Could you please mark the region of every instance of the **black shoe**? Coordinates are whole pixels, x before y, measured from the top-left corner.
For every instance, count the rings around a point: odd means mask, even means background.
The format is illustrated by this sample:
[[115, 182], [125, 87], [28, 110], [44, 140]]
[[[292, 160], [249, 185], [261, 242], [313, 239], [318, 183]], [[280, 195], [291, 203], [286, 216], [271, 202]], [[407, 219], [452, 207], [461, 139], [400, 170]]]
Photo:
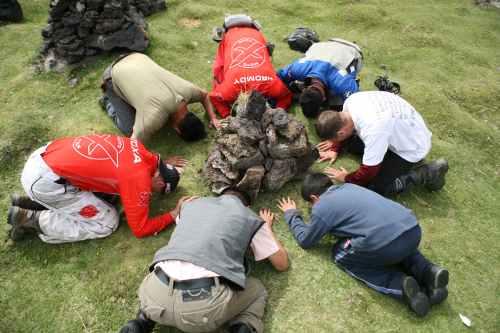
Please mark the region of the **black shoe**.
[[445, 159], [439, 159], [429, 163], [427, 166], [428, 177], [426, 178], [424, 186], [431, 191], [435, 191], [439, 190], [443, 188], [445, 184], [445, 176], [449, 168], [448, 163]]
[[8, 211], [7, 223], [12, 226], [9, 232], [9, 236], [13, 241], [17, 241], [22, 239], [28, 234], [38, 233], [42, 233], [38, 221], [40, 211], [31, 210], [25, 209], [15, 206], [11, 206]]
[[404, 301], [415, 314], [419, 317], [424, 317], [428, 313], [430, 309], [430, 305], [428, 296], [421, 292], [419, 286], [417, 282], [413, 277], [409, 276], [405, 276], [403, 279], [403, 287], [402, 285], [403, 299]]
[[449, 272], [445, 269], [436, 265], [432, 264], [428, 270], [424, 275], [423, 279], [423, 283], [430, 301], [431, 305], [435, 305], [441, 303], [447, 298], [448, 294], [447, 286], [449, 281]]
[[155, 322], [149, 319], [140, 311], [138, 314], [136, 319], [128, 321], [126, 325], [123, 326], [119, 332], [120, 333], [151, 333], [155, 325]]
[[253, 331], [251, 327], [244, 323], [240, 322], [235, 324], [234, 324], [229, 327], [229, 332], [232, 333], [253, 333]]
[[108, 96], [104, 95], [99, 98], [98, 102], [103, 111], [106, 111], [106, 106], [109, 100]]
[[429, 299], [430, 305], [436, 305], [442, 303], [448, 296], [448, 291], [446, 287], [443, 288], [429, 289], [426, 290], [426, 294], [428, 295]]
[[32, 200], [27, 196], [23, 196], [18, 194], [12, 194], [11, 197], [11, 205], [14, 206], [20, 207], [25, 209], [36, 210], [47, 210], [47, 208], [40, 204]]

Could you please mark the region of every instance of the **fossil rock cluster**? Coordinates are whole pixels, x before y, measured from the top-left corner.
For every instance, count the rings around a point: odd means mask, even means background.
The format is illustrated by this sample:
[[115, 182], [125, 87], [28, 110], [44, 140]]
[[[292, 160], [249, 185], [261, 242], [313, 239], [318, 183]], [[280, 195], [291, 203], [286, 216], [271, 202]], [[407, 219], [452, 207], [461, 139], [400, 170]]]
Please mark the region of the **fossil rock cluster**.
[[309, 141], [304, 125], [282, 109], [274, 109], [267, 106], [265, 98], [255, 91], [250, 94], [240, 94], [235, 116], [224, 119], [222, 129], [216, 134], [215, 145], [211, 151], [205, 164], [203, 172], [210, 185], [213, 192], [219, 194], [228, 188], [234, 188], [247, 193], [252, 200], [256, 198], [261, 189], [272, 191], [278, 190], [286, 183], [296, 177], [303, 175], [319, 156], [316, 149]]
[[70, 64], [78, 63], [86, 57], [95, 55], [104, 51], [109, 51], [115, 49], [126, 49], [134, 51], [143, 51], [149, 46], [149, 39], [146, 32], [147, 24], [144, 17], [158, 11], [167, 9], [165, 0], [52, 0], [50, 4], [48, 24], [42, 31], [43, 43], [41, 50], [42, 67], [47, 71], [54, 70], [59, 70]]

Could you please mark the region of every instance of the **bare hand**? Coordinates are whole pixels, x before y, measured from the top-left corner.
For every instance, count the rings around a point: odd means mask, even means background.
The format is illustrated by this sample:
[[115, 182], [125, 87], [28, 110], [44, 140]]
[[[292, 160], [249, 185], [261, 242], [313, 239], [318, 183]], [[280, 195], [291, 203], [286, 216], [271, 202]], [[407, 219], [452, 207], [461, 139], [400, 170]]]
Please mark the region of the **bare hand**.
[[320, 152], [322, 152], [330, 150], [333, 145], [333, 142], [330, 140], [326, 140], [321, 142], [316, 146]]
[[187, 165], [188, 161], [185, 159], [179, 156], [172, 156], [163, 161], [166, 163], [174, 166], [175, 167], [183, 168]]
[[272, 228], [274, 220], [274, 213], [271, 212], [269, 208], [268, 210], [267, 208], [265, 209], [261, 209], [259, 213], [260, 217]]
[[277, 207], [283, 212], [287, 211], [288, 210], [296, 209], [296, 203], [289, 197], [285, 198], [283, 198], [279, 200]]
[[329, 151], [320, 151], [319, 154], [319, 158], [318, 162], [330, 161], [329, 162], [329, 164], [332, 164], [336, 159], [338, 155], [338, 153], [332, 150], [327, 150]]
[[330, 168], [326, 168], [324, 171], [326, 175], [333, 179], [337, 181], [344, 182], [346, 177], [349, 173], [347, 170], [342, 167], [339, 169], [331, 167]]
[[213, 119], [211, 119], [209, 126], [209, 127], [213, 128], [217, 130], [217, 129], [221, 128], [221, 123], [219, 119], [215, 118]]
[[182, 205], [188, 202], [198, 198], [198, 196], [184, 196], [180, 198], [177, 203], [176, 206], [170, 213], [175, 220], [179, 214], [180, 210], [182, 207]]

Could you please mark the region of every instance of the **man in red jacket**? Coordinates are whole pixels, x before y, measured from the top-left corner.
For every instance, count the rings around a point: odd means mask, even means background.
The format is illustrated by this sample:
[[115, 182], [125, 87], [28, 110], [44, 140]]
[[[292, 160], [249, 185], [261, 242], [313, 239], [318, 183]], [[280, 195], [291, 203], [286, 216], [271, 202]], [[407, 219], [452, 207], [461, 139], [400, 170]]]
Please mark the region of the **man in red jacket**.
[[241, 92], [247, 92], [255, 90], [263, 94], [276, 107], [288, 109], [292, 100], [292, 94], [277, 76], [272, 64], [270, 54], [266, 40], [263, 35], [258, 24], [246, 15], [235, 15], [226, 17], [224, 25], [225, 31], [222, 36], [215, 58], [213, 68], [214, 81], [212, 90], [209, 94], [210, 101], [216, 109], [220, 116], [224, 118], [230, 115], [231, 106]]
[[[21, 180], [24, 189], [29, 198], [14, 197], [8, 215], [8, 223], [12, 226], [10, 237], [14, 240], [19, 240], [27, 233], [35, 231], [45, 243], [62, 243], [106, 237], [118, 227], [119, 215], [112, 205], [96, 196], [93, 192], [120, 195], [130, 229], [136, 237], [145, 237], [159, 232], [172, 223], [177, 215], [178, 208], [159, 216], [149, 218], [149, 205], [152, 192], [167, 193], [175, 190], [181, 175], [176, 167], [161, 160], [160, 155], [149, 152], [138, 140], [107, 134], [95, 134], [83, 136], [58, 139], [36, 150], [29, 158], [23, 169]], [[177, 157], [169, 160], [181, 170], [187, 161]]]

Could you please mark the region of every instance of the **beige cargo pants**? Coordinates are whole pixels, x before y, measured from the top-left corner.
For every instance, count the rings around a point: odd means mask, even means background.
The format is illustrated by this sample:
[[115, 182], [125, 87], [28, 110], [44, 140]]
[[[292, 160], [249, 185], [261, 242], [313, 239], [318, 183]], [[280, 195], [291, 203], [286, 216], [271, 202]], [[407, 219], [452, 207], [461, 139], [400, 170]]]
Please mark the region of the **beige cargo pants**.
[[[223, 284], [219, 283], [219, 279], [215, 278], [216, 285], [212, 286], [210, 291], [196, 291], [195, 293], [205, 292], [209, 296], [203, 299], [189, 300], [183, 301], [183, 295], [194, 291], [174, 289], [172, 279], [168, 286], [156, 277], [153, 271], [143, 281], [139, 289], [140, 308], [148, 318], [159, 324], [177, 328], [185, 332], [193, 333], [200, 332], [223, 332], [226, 326], [239, 321], [252, 326], [257, 333], [263, 332], [263, 324], [262, 320], [267, 298], [267, 293], [261, 282], [255, 278], [247, 278], [245, 290], [235, 291]], [[192, 299], [192, 297], [184, 297], [186, 299]]]

